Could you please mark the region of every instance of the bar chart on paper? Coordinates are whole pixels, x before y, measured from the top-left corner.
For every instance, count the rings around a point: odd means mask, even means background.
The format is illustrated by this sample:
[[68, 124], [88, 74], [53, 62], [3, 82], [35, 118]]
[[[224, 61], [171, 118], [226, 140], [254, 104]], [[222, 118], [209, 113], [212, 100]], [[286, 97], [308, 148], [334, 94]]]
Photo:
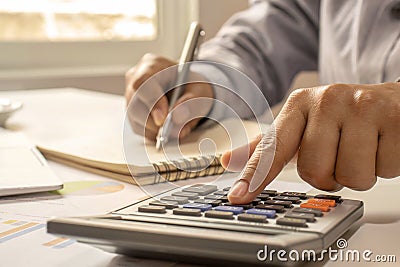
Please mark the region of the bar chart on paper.
[[40, 238], [37, 240], [39, 245], [50, 248], [59, 249], [67, 247], [75, 243], [76, 241], [72, 239], [60, 237], [54, 237], [45, 233], [46, 224], [38, 221], [32, 221], [9, 218], [3, 215], [0, 218], [0, 244], [5, 243], [12, 240], [17, 241], [18, 239], [22, 239], [29, 235], [35, 235]]

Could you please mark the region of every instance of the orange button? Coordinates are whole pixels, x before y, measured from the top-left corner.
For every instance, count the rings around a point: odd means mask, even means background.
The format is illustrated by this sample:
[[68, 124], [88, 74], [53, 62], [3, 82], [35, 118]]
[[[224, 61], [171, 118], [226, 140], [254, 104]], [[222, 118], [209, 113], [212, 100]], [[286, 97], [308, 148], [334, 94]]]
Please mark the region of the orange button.
[[321, 199], [316, 198], [312, 198], [307, 201], [307, 203], [313, 203], [322, 205], [326, 205], [330, 207], [335, 207], [336, 205], [336, 204], [335, 200]]
[[325, 205], [323, 205], [315, 203], [303, 203], [299, 206], [302, 208], [308, 208], [315, 209], [325, 212], [331, 211], [330, 210], [329, 206]]

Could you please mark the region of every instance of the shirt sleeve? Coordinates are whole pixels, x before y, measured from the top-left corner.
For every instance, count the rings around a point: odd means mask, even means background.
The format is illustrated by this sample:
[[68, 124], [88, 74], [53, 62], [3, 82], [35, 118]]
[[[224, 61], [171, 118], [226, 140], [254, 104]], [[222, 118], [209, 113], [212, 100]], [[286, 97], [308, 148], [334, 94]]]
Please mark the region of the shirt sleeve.
[[[220, 101], [230, 106], [235, 104], [235, 94], [240, 96], [254, 112], [259, 114], [263, 112], [265, 99], [262, 99], [245, 85], [230, 71], [226, 71], [221, 65], [225, 64], [245, 74], [261, 91], [270, 106], [275, 104], [282, 100], [296, 74], [306, 70], [318, 70], [319, 0], [259, 0], [251, 2], [248, 9], [233, 16], [220, 30], [216, 37], [203, 44], [200, 49], [198, 59], [200, 60], [221, 63], [216, 65], [210, 64], [199, 64], [194, 66], [194, 71], [201, 73], [206, 79], [223, 86], [214, 86], [215, 98]], [[209, 115], [215, 119], [222, 119], [228, 116], [224, 110], [214, 107]], [[244, 119], [254, 115], [245, 108], [237, 108], [236, 112]], [[222, 87], [229, 87], [236, 94], [227, 93]]]

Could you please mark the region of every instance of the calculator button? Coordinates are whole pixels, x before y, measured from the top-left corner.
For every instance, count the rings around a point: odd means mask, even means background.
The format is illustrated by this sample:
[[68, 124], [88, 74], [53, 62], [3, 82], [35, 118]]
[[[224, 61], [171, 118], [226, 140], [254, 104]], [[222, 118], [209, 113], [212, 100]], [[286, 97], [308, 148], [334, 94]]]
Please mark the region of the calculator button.
[[228, 206], [234, 206], [241, 207], [246, 210], [249, 209], [253, 208], [253, 206], [250, 202], [250, 204], [244, 204], [238, 205], [232, 204], [228, 202], [223, 204], [223, 205]]
[[185, 208], [176, 208], [174, 209], [173, 210], [173, 214], [177, 215], [194, 216], [201, 216], [201, 210], [197, 209]]
[[266, 223], [267, 221], [267, 216], [263, 215], [249, 214], [245, 213], [247, 214], [239, 214], [238, 216], [238, 220], [242, 221], [259, 222]]
[[198, 209], [202, 211], [203, 212], [211, 209], [212, 207], [212, 205], [210, 204], [192, 203], [186, 203], [188, 204], [184, 204], [183, 207], [184, 208], [194, 209]]
[[222, 201], [218, 200], [204, 199], [196, 199], [198, 200], [194, 200], [194, 203], [206, 204], [210, 204], [214, 207], [221, 205]]
[[270, 195], [266, 194], [260, 194], [256, 197], [262, 200], [263, 201], [268, 200], [270, 197]]
[[219, 195], [224, 196], [228, 194], [228, 192], [221, 190], [214, 192], [214, 195]]
[[228, 191], [232, 188], [230, 187], [226, 187], [222, 190], [224, 191]]
[[182, 191], [186, 192], [190, 192], [197, 193], [202, 196], [210, 194], [216, 191], [217, 191], [217, 186], [213, 185], [208, 185], [196, 184], [198, 185], [193, 185], [189, 187], [183, 189]]
[[313, 203], [317, 204], [324, 205], [331, 207], [335, 207], [336, 205], [336, 204], [335, 200], [325, 199], [312, 198], [307, 201], [307, 203]]
[[166, 209], [170, 209], [177, 208], [178, 206], [178, 202], [172, 201], [163, 201], [165, 202], [159, 201], [152, 201], [154, 202], [150, 202], [149, 205], [158, 206], [162, 206], [166, 208]]
[[190, 200], [194, 200], [199, 198], [199, 194], [198, 193], [190, 192], [175, 192], [171, 194], [173, 195], [171, 196], [175, 196], [186, 197]]
[[223, 196], [219, 195], [207, 195], [203, 197], [205, 198], [204, 199], [216, 200], [220, 200]]
[[304, 203], [300, 204], [301, 209], [302, 208], [306, 208], [315, 209], [325, 212], [331, 211], [329, 210], [331, 209], [327, 206], [326, 205], [322, 205], [314, 203]]
[[284, 206], [280, 205], [271, 205], [259, 204], [261, 205], [257, 205], [255, 208], [259, 209], [263, 209], [274, 210], [277, 212], [284, 212]]
[[268, 200], [263, 202], [265, 203], [263, 204], [272, 205], [280, 205], [286, 207], [284, 208], [288, 208], [292, 207], [292, 202], [290, 201], [274, 200]]
[[299, 197], [284, 196], [280, 195], [273, 198], [273, 200], [289, 201], [294, 204], [297, 204], [301, 202]]
[[315, 216], [319, 217], [323, 216], [323, 213], [319, 210], [315, 209], [303, 208], [294, 208], [294, 209], [290, 211], [292, 212], [303, 213], [310, 213], [314, 215]]
[[138, 207], [138, 209], [139, 212], [152, 213], [166, 213], [166, 208], [162, 206], [148, 205], [145, 205]]
[[285, 192], [278, 194], [281, 196], [295, 197], [299, 197], [301, 199], [307, 199], [307, 197], [306, 193], [296, 192]]
[[214, 208], [215, 211], [226, 211], [231, 212], [236, 215], [242, 213], [243, 211], [243, 207], [233, 206], [219, 206]]
[[276, 220], [276, 223], [279, 225], [289, 226], [302, 227], [308, 227], [307, 223], [306, 225], [306, 220], [304, 219], [286, 218], [280, 218]]
[[278, 195], [277, 191], [275, 190], [264, 190], [263, 189], [262, 194], [267, 194], [271, 196], [275, 196]]
[[173, 196], [166, 196], [161, 198], [162, 201], [171, 201], [178, 202], [179, 205], [185, 204], [189, 202], [187, 197]]
[[310, 213], [305, 213], [289, 212], [290, 213], [286, 213], [284, 217], [287, 218], [305, 219], [308, 222], [315, 222], [316, 220], [314, 214]]
[[262, 199], [256, 198], [252, 201], [253, 206], [254, 205], [256, 205], [260, 204], [261, 200]]
[[335, 195], [317, 194], [319, 195], [314, 196], [314, 198], [321, 199], [328, 199], [335, 200], [336, 203], [341, 203], [342, 201], [341, 196]]
[[210, 210], [205, 212], [205, 217], [213, 218], [226, 219], [233, 219], [233, 212], [222, 211]]
[[224, 203], [229, 202], [229, 200], [227, 196], [223, 196], [218, 200], [220, 200]]
[[248, 214], [263, 215], [268, 217], [269, 218], [275, 218], [276, 216], [276, 211], [274, 210], [260, 209], [254, 208], [246, 211], [247, 215]]

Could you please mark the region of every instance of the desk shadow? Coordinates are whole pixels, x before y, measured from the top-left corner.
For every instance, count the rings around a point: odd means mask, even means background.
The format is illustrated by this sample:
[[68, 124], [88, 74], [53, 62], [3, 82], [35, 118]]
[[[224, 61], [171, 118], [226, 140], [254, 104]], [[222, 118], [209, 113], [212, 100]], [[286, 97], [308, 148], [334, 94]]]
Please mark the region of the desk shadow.
[[63, 198], [63, 196], [59, 194], [47, 192], [43, 192], [45, 193], [33, 193], [20, 195], [8, 196], [0, 197], [0, 205], [3, 204], [15, 203], [22, 202], [33, 202], [51, 200], [57, 200]]
[[142, 267], [146, 267], [150, 266], [155, 267], [168, 267], [177, 266], [175, 262], [157, 260], [149, 259], [136, 258], [122, 255], [118, 255], [112, 259], [106, 267], [117, 267], [124, 266], [129, 267], [127, 266]]

